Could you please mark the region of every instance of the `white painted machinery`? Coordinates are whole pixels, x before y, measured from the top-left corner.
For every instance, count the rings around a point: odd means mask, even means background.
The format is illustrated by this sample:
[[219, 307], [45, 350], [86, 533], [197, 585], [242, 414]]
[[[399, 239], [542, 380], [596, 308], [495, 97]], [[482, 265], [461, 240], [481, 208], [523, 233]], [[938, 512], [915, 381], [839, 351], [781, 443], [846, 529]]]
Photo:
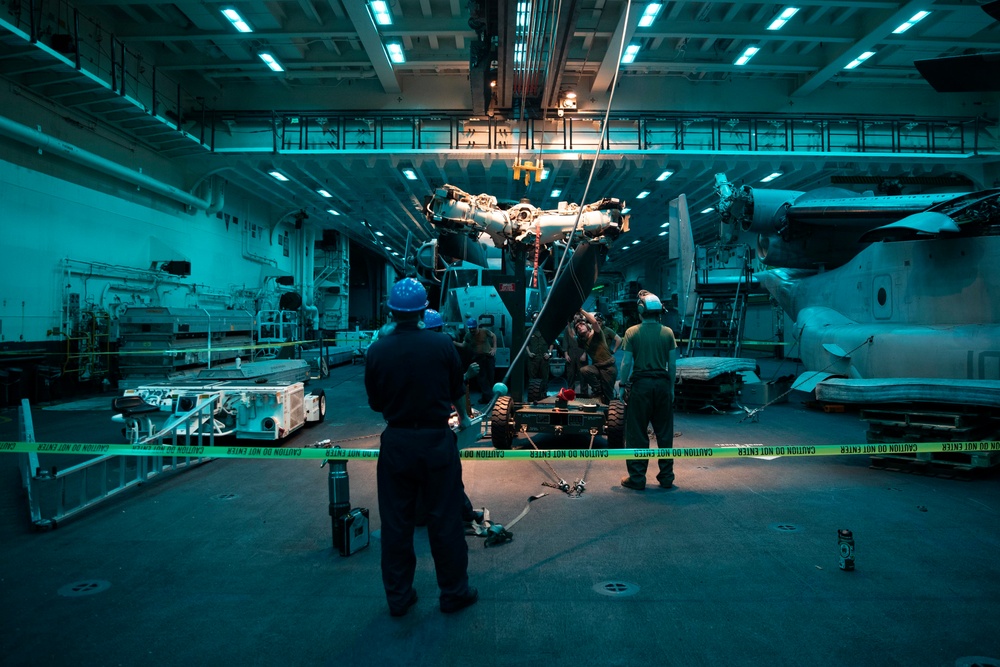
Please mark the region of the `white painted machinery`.
[[322, 388], [306, 392], [304, 382], [270, 381], [259, 383], [245, 379], [223, 380], [188, 379], [171, 382], [152, 383], [128, 390], [113, 401], [114, 421], [124, 424], [123, 432], [130, 442], [137, 443], [155, 440], [161, 433], [174, 431], [181, 436], [211, 435], [217, 437], [233, 435], [237, 438], [255, 440], [281, 440], [307, 424], [324, 421], [326, 412], [326, 398]]

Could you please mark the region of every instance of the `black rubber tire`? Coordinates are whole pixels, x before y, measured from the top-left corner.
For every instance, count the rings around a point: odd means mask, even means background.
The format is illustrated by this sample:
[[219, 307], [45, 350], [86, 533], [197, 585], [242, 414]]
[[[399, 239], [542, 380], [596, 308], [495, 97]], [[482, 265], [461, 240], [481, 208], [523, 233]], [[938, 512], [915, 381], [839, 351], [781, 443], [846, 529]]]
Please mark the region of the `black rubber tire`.
[[493, 446], [499, 450], [507, 450], [511, 449], [515, 430], [513, 398], [509, 396], [500, 396], [495, 402], [491, 416], [491, 438]]
[[319, 418], [315, 421], [309, 424], [316, 424], [324, 422], [325, 420], [327, 408], [325, 393], [324, 389], [316, 389], [311, 392], [311, 394], [318, 397], [319, 407]]
[[606, 437], [609, 449], [625, 449], [625, 403], [617, 399], [613, 399], [607, 407], [606, 430]]
[[546, 388], [542, 380], [537, 378], [529, 380], [527, 388], [527, 400], [533, 403], [541, 400], [545, 398]]

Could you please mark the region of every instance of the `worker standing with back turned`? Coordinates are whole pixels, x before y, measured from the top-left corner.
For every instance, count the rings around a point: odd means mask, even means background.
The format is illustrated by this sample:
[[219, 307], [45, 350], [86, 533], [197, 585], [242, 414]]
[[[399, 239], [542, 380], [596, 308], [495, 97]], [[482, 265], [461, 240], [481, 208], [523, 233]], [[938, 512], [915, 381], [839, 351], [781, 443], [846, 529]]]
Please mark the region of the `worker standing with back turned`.
[[[671, 448], [673, 436], [673, 403], [677, 356], [677, 346], [673, 332], [670, 328], [659, 323], [658, 318], [663, 312], [662, 303], [656, 295], [642, 289], [638, 296], [638, 309], [642, 322], [628, 329], [623, 339], [620, 379], [622, 383], [631, 383], [625, 416], [626, 436], [626, 449], [649, 448], [648, 424], [652, 424], [659, 448]], [[626, 464], [629, 475], [621, 479], [621, 486], [635, 490], [645, 490], [648, 459], [627, 459]], [[658, 459], [657, 481], [662, 488], [672, 488], [674, 479], [673, 458]]]
[[[439, 603], [442, 613], [456, 612], [477, 602], [479, 592], [468, 585], [468, 551], [462, 519], [464, 493], [456, 433], [447, 425], [454, 405], [464, 398], [463, 370], [451, 338], [424, 329], [423, 315], [428, 303], [425, 289], [418, 281], [407, 277], [393, 286], [387, 303], [395, 326], [369, 347], [365, 372], [365, 385], [371, 409], [381, 413], [389, 424], [382, 434], [377, 467], [378, 497], [382, 539], [382, 577], [391, 616], [403, 616], [418, 600], [413, 584], [416, 562], [413, 540], [417, 497], [423, 493], [428, 515], [428, 535], [440, 592]], [[464, 428], [471, 423], [465, 410], [457, 410]]]

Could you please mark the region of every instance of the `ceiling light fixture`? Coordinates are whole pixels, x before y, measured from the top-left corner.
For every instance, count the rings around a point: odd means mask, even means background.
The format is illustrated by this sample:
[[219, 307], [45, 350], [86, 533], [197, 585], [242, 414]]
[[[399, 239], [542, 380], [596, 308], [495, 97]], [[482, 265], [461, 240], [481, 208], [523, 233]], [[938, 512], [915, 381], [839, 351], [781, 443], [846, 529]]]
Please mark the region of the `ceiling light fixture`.
[[341, 214], [337, 211], [333, 209], [328, 209], [327, 212], [332, 215], [335, 216], [340, 216]]
[[715, 210], [714, 207], [709, 207], [699, 212], [702, 214], [706, 214], [711, 212]]
[[638, 23], [638, 27], [648, 27], [652, 25], [662, 9], [663, 5], [659, 3], [649, 3], [646, 7]]
[[277, 180], [282, 182], [286, 182], [289, 180], [285, 175], [280, 172], [276, 170], [272, 170], [267, 173]]
[[375, 231], [374, 234], [379, 237], [383, 237], [384, 235], [385, 234], [380, 231]]
[[866, 51], [859, 56], [854, 60], [844, 66], [844, 70], [850, 70], [855, 68], [875, 54], [875, 51]]
[[404, 168], [402, 172], [405, 178], [412, 181], [418, 180], [418, 177], [414, 170], [409, 168]]
[[636, 199], [643, 199], [649, 196], [650, 192], [651, 191], [646, 190], [642, 191], [637, 195], [636, 194]]
[[386, 44], [386, 48], [391, 62], [397, 64], [401, 64], [407, 61], [403, 52], [403, 48], [401, 44], [396, 42], [391, 42]]
[[668, 228], [670, 223], [668, 222], [666, 222], [662, 224], [659, 226], [662, 228]]
[[752, 57], [758, 53], [760, 49], [758, 46], [749, 46], [744, 51], [734, 62], [734, 65], [739, 66], [746, 65]]
[[221, 13], [225, 16], [238, 31], [242, 33], [249, 33], [254, 31], [235, 8], [229, 7], [221, 8]]
[[674, 174], [674, 171], [666, 170], [661, 173], [655, 180], [658, 182], [662, 182], [666, 180]]
[[626, 49], [621, 59], [621, 64], [632, 64], [640, 50], [642, 46], [635, 44], [630, 44]]
[[391, 13], [387, 2], [383, 0], [373, 0], [369, 5], [375, 21], [379, 25], [392, 25], [393, 21]]
[[783, 175], [783, 172], [773, 172], [760, 180], [761, 183], [766, 183], [770, 182]]
[[927, 11], [920, 11], [908, 20], [893, 30], [893, 34], [900, 34], [906, 31], [911, 27], [924, 18], [928, 16], [931, 12]]
[[787, 7], [768, 25], [767, 30], [771, 31], [775, 31], [780, 29], [799, 11], [799, 7]]
[[331, 198], [332, 194], [327, 191], [328, 190], [322, 189], [318, 189], [317, 193], [326, 198]]
[[553, 189], [550, 194], [550, 197], [555, 198], [559, 197], [562, 195], [562, 191], [559, 189]]
[[664, 236], [668, 234], [668, 230], [667, 232], [666, 230], [659, 233], [658, 236]]
[[268, 66], [273, 71], [278, 72], [282, 72], [285, 70], [270, 52], [260, 52], [258, 55]]

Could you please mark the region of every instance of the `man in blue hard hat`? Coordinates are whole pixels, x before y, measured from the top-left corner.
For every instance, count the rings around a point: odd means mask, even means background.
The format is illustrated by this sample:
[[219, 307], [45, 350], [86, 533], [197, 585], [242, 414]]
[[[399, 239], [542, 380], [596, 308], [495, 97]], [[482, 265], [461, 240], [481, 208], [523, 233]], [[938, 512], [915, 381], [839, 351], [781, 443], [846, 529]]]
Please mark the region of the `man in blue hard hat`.
[[[378, 497], [382, 539], [382, 577], [391, 616], [403, 616], [418, 600], [413, 584], [416, 560], [413, 542], [417, 496], [423, 493], [428, 513], [428, 534], [440, 593], [439, 604], [441, 612], [454, 613], [477, 602], [479, 592], [468, 584], [468, 552], [462, 520], [463, 488], [456, 433], [447, 425], [453, 406], [464, 396], [463, 371], [455, 347], [449, 338], [424, 329], [423, 316], [428, 303], [425, 289], [416, 279], [406, 278], [393, 285], [387, 304], [395, 326], [369, 347], [365, 372], [365, 385], [370, 407], [383, 415], [389, 425], [382, 433], [377, 469]], [[464, 427], [470, 423], [466, 412], [458, 411]]]
[[[664, 310], [662, 303], [656, 295], [644, 290], [639, 292], [637, 307], [642, 323], [630, 327], [624, 336], [620, 378], [623, 383], [631, 383], [625, 418], [627, 449], [649, 448], [648, 424], [652, 424], [658, 448], [671, 448], [673, 441], [673, 404], [677, 357], [677, 346], [673, 331], [658, 321]], [[638, 491], [645, 490], [649, 459], [626, 459], [627, 474], [620, 482], [623, 487]], [[658, 459], [657, 481], [662, 488], [671, 489], [674, 481], [673, 458]]]

